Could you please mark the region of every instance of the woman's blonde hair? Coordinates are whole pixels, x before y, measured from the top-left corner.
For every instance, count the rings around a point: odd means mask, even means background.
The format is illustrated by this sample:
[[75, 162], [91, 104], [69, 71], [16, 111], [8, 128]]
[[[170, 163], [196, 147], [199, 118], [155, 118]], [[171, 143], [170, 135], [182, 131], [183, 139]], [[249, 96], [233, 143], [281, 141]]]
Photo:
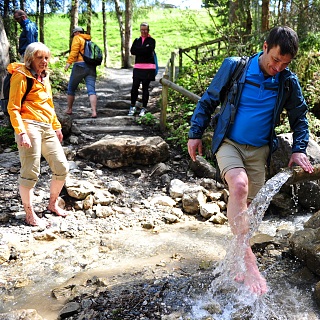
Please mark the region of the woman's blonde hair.
[[44, 44], [40, 42], [34, 42], [30, 44], [26, 47], [26, 48], [24, 56], [24, 60], [25, 66], [29, 69], [31, 69], [31, 65], [34, 60], [36, 54], [39, 52], [45, 53], [49, 58], [51, 55], [50, 49]]

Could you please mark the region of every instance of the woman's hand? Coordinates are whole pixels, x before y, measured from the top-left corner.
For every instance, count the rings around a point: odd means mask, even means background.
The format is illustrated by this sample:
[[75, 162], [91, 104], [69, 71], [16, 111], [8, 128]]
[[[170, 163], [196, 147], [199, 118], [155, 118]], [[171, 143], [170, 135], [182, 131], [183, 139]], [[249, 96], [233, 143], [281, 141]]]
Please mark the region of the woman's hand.
[[63, 135], [61, 129], [59, 129], [55, 130], [55, 131], [59, 141], [62, 142], [63, 140]]
[[30, 139], [27, 133], [23, 133], [19, 135], [18, 141], [18, 145], [21, 147], [31, 148], [32, 146]]

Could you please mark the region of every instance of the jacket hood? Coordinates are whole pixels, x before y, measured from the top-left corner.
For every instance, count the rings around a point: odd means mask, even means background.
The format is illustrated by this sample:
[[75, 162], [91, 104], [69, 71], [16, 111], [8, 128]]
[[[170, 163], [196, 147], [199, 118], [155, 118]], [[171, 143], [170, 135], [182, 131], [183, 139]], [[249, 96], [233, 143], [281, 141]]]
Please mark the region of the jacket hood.
[[76, 35], [78, 36], [84, 39], [85, 40], [89, 40], [87, 41], [91, 40], [91, 35], [87, 34], [78, 34], [80, 35]]
[[29, 69], [27, 69], [24, 63], [17, 62], [13, 62], [8, 65], [7, 69], [10, 74], [13, 74], [15, 72], [19, 72], [25, 75], [25, 76], [32, 77], [32, 75]]

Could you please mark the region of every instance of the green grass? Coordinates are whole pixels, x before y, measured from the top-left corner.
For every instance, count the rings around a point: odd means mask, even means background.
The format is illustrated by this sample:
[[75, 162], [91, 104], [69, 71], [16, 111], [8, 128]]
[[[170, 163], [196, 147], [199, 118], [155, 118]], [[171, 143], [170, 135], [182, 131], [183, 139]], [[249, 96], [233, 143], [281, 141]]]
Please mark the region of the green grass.
[[[198, 11], [174, 9], [155, 9], [148, 11], [140, 12], [138, 17], [133, 23], [132, 42], [135, 38], [140, 36], [139, 27], [140, 23], [144, 21], [148, 22], [150, 26], [150, 34], [156, 41], [156, 49], [158, 60], [160, 66], [165, 66], [172, 52], [179, 48], [184, 48], [204, 42], [213, 39], [210, 30], [212, 30], [211, 21], [209, 17], [204, 9]], [[64, 14], [56, 15], [45, 17], [45, 43], [50, 49], [55, 60], [63, 52], [67, 51], [69, 47], [70, 33], [69, 35], [70, 21]], [[107, 17], [108, 67], [121, 67], [119, 26], [114, 14], [109, 13]], [[93, 18], [92, 25], [92, 40], [98, 44], [103, 49], [103, 40], [102, 35], [103, 31], [102, 24], [102, 16], [100, 12], [98, 18]], [[60, 60], [65, 61], [66, 57], [60, 57]], [[82, 25], [85, 30], [86, 25]]]

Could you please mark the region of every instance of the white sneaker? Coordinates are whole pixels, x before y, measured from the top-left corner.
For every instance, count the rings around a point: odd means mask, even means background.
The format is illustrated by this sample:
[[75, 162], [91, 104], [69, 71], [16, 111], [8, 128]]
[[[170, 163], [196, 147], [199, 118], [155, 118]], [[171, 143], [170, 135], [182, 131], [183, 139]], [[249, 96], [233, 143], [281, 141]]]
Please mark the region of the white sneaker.
[[145, 116], [146, 112], [146, 110], [147, 109], [143, 108], [140, 110], [139, 117]]
[[136, 112], [136, 107], [134, 106], [130, 106], [130, 107], [129, 111], [128, 116], [134, 116], [134, 115]]

